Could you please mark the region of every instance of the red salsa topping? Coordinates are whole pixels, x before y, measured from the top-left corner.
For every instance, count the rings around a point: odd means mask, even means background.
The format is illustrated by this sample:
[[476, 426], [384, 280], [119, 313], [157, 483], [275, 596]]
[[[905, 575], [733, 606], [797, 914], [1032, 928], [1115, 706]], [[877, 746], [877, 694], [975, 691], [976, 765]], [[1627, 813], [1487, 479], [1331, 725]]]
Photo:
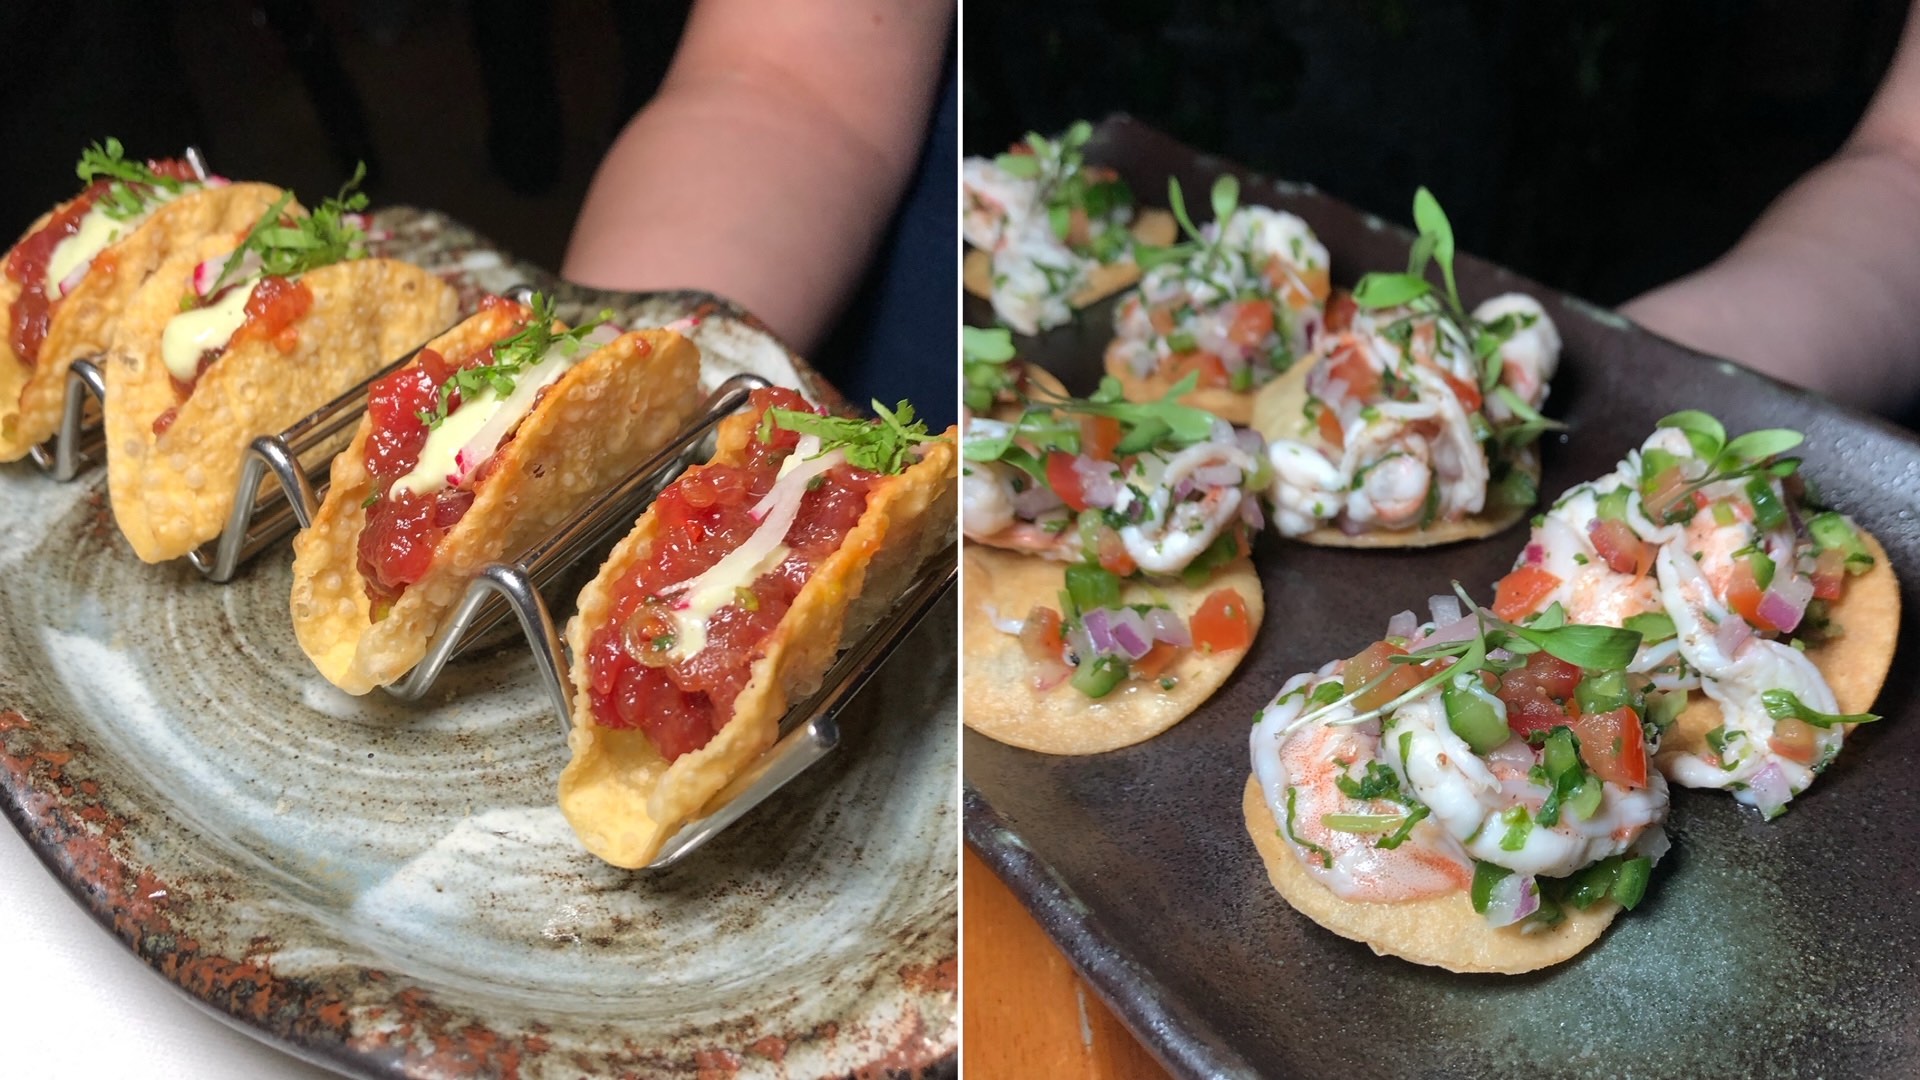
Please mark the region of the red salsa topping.
[[[869, 492], [882, 477], [844, 463], [829, 470], [809, 489], [784, 540], [791, 554], [779, 565], [740, 591], [737, 601], [717, 610], [708, 622], [706, 646], [690, 658], [673, 658], [671, 606], [661, 593], [708, 570], [752, 536], [758, 525], [747, 511], [775, 485], [782, 461], [794, 450], [799, 435], [776, 426], [767, 442], [749, 438], [743, 463], [695, 465], [659, 495], [654, 505], [656, 532], [651, 555], [616, 584], [612, 617], [593, 633], [588, 650], [591, 701], [596, 722], [610, 728], [641, 729], [669, 762], [704, 746], [730, 718], [734, 700], [747, 684], [762, 642], [772, 632], [819, 565], [837, 550], [864, 512]], [[777, 388], [754, 391], [750, 404], [756, 419], [770, 408], [811, 409], [796, 391]]]
[[[205, 351], [200, 356], [192, 382], [172, 381], [178, 403], [185, 403], [201, 376], [236, 343], [251, 339], [269, 341], [283, 354], [291, 354], [299, 345], [298, 321], [311, 309], [314, 299], [310, 288], [301, 281], [278, 276], [265, 276], [255, 286], [245, 306], [243, 323], [223, 346]], [[154, 435], [163, 434], [177, 418], [178, 406], [165, 410], [153, 423]], [[211, 304], [218, 297], [208, 297], [200, 306]]]
[[[10, 342], [16, 357], [29, 368], [35, 365], [49, 327], [54, 307], [60, 302], [47, 295], [46, 271], [54, 251], [62, 241], [78, 232], [82, 219], [114, 181], [100, 180], [89, 185], [80, 195], [52, 215], [42, 227], [20, 242], [6, 259], [5, 273], [22, 287], [10, 306]], [[185, 181], [198, 180], [189, 165], [181, 160], [150, 161], [149, 166], [157, 175]]]

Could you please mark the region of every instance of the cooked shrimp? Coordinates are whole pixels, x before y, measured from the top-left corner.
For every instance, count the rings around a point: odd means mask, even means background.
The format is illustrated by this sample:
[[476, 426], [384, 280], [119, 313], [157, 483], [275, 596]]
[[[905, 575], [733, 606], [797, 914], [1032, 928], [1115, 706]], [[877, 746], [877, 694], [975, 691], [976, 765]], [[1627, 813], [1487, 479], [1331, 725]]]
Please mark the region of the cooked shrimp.
[[[1529, 295], [1509, 293], [1488, 300], [1474, 309], [1473, 318], [1482, 323], [1490, 323], [1511, 314], [1528, 323], [1515, 330], [1499, 349], [1502, 362], [1501, 383], [1509, 387], [1529, 406], [1537, 409], [1547, 397], [1549, 381], [1555, 374], [1562, 345], [1557, 329], [1540, 304]], [[1511, 419], [1510, 411], [1497, 398], [1489, 401], [1488, 412], [1496, 422]]]
[[962, 485], [962, 520], [964, 534], [970, 537], [990, 536], [1012, 526], [1016, 519], [1010, 473], [1015, 470], [996, 462], [968, 462], [963, 470]]
[[1346, 476], [1317, 449], [1299, 441], [1282, 439], [1268, 444], [1268, 458], [1274, 469], [1274, 479], [1268, 491], [1274, 506], [1273, 521], [1283, 536], [1301, 536], [1339, 513], [1344, 504], [1348, 483]]
[[[1250, 453], [1231, 442], [1207, 442], [1185, 448], [1162, 462], [1157, 454], [1141, 454], [1113, 506], [1115, 513], [1129, 517], [1137, 514], [1141, 519], [1118, 530], [1129, 554], [1144, 571], [1162, 574], [1177, 573], [1208, 547], [1238, 514], [1244, 494], [1241, 484], [1258, 466]], [[1238, 477], [1229, 483], [1225, 474], [1238, 471]]]

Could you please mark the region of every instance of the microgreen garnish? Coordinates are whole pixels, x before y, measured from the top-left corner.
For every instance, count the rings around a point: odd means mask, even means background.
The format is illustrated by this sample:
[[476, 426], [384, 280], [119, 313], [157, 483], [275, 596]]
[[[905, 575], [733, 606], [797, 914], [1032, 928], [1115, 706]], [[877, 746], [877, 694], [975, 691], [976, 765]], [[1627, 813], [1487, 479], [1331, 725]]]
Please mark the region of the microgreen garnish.
[[[1368, 762], [1363, 778], [1357, 781], [1344, 773], [1337, 775], [1334, 781], [1339, 790], [1350, 798], [1363, 801], [1377, 799], [1392, 801], [1406, 807], [1409, 813], [1402, 816], [1386, 816], [1382, 827], [1365, 831], [1391, 832], [1376, 843], [1377, 847], [1390, 850], [1396, 848], [1407, 839], [1415, 825], [1429, 815], [1430, 809], [1402, 789], [1398, 775], [1388, 766], [1378, 761]], [[1316, 690], [1313, 700], [1319, 701], [1323, 690], [1331, 688], [1336, 698], [1339, 692], [1339, 683], [1329, 681]], [[1340, 828], [1330, 822], [1334, 815], [1323, 815], [1323, 823], [1330, 828]]]
[[985, 329], [966, 325], [963, 329], [963, 375], [965, 404], [972, 412], [981, 413], [991, 408], [996, 397], [1016, 383], [1016, 371], [1010, 364], [1016, 354], [1010, 331], [1005, 328]]
[[1869, 723], [1881, 719], [1879, 715], [1870, 713], [1852, 714], [1831, 714], [1818, 711], [1807, 706], [1791, 691], [1783, 689], [1770, 689], [1761, 693], [1761, 700], [1769, 716], [1776, 720], [1792, 718], [1819, 728], [1829, 728], [1837, 724], [1856, 724]]
[[294, 195], [286, 191], [258, 220], [238, 247], [230, 254], [206, 296], [215, 297], [240, 270], [247, 252], [255, 253], [263, 276], [292, 277], [319, 267], [364, 257], [365, 234], [348, 216], [363, 210], [369, 202], [365, 193], [356, 190], [365, 177], [365, 165], [362, 161], [338, 192], [304, 217], [290, 218], [284, 214]]
[[493, 344], [491, 363], [458, 369], [441, 385], [435, 407], [419, 411], [419, 419], [431, 428], [438, 427], [450, 412], [452, 395], [458, 391], [464, 400], [485, 389], [491, 389], [499, 397], [504, 398], [513, 392], [516, 379], [528, 369], [539, 364], [554, 347], [578, 349], [586, 335], [613, 316], [612, 310], [604, 310], [592, 320], [562, 332], [556, 332], [552, 298], [536, 293], [531, 302], [532, 318], [516, 333]]
[[1300, 837], [1295, 828], [1296, 788], [1289, 786], [1286, 790], [1286, 814], [1285, 829], [1287, 837], [1297, 844], [1318, 856], [1324, 868], [1330, 869], [1332, 862], [1330, 853], [1326, 848]]
[[102, 177], [115, 180], [95, 204], [114, 220], [127, 220], [142, 214], [153, 199], [150, 189], [157, 187], [176, 194], [186, 186], [184, 181], [156, 174], [146, 163], [125, 159], [123, 145], [115, 138], [110, 137], [84, 150], [76, 168], [76, 173], [83, 182], [90, 183]]
[[1103, 263], [1113, 261], [1123, 253], [1131, 237], [1115, 222], [1082, 243], [1070, 243], [1074, 211], [1083, 212], [1089, 223], [1107, 221], [1117, 212], [1131, 206], [1133, 196], [1124, 182], [1109, 175], [1094, 176], [1085, 165], [1084, 148], [1092, 138], [1092, 124], [1082, 120], [1071, 125], [1056, 141], [1034, 132], [1026, 135], [1026, 152], [1006, 152], [995, 157], [995, 165], [1010, 176], [1040, 182], [1040, 204], [1044, 207], [1051, 230], [1057, 239]]
[[1039, 460], [1016, 444], [1016, 440], [1030, 444], [1037, 450], [1079, 453], [1080, 430], [1072, 415], [1107, 416], [1120, 422], [1123, 436], [1115, 448], [1117, 455], [1133, 454], [1156, 448], [1182, 448], [1211, 439], [1215, 417], [1209, 412], [1179, 403], [1179, 398], [1195, 389], [1198, 376], [1190, 373], [1156, 402], [1128, 402], [1117, 380], [1107, 376], [1093, 395], [1086, 399], [1064, 398], [1039, 401], [1015, 423], [987, 435], [969, 435], [963, 446], [963, 456], [969, 461], [1008, 461], [1044, 481], [1044, 469]]
[[[1684, 410], [1663, 418], [1656, 426], [1681, 430], [1698, 460], [1707, 464], [1703, 474], [1689, 479], [1680, 469], [1683, 458], [1655, 447], [1642, 453], [1642, 502], [1659, 493], [1662, 505], [1647, 504], [1648, 515], [1663, 524], [1673, 524], [1690, 520], [1698, 508], [1690, 496], [1713, 483], [1744, 478], [1778, 479], [1796, 472], [1799, 464], [1796, 459], [1773, 460], [1779, 455], [1798, 446], [1804, 439], [1802, 433], [1788, 429], [1759, 429], [1728, 440], [1723, 425], [1713, 416], [1698, 410]], [[1670, 471], [1684, 482], [1669, 492], [1664, 482]]]
[[1188, 241], [1161, 247], [1137, 247], [1134, 260], [1144, 271], [1165, 263], [1188, 260], [1197, 254], [1204, 255], [1201, 265], [1211, 267], [1217, 260], [1228, 220], [1238, 208], [1239, 184], [1237, 177], [1227, 174], [1217, 177], [1210, 191], [1210, 202], [1217, 231], [1210, 242], [1192, 220], [1185, 205], [1183, 189], [1177, 178], [1169, 178], [1169, 206], [1177, 222]]
[[769, 441], [774, 427], [820, 437], [822, 454], [838, 449], [843, 452], [849, 464], [868, 471], [883, 474], [895, 474], [904, 470], [909, 452], [914, 445], [938, 440], [939, 436], [930, 435], [924, 422], [915, 420], [914, 407], [903, 399], [891, 411], [875, 399], [870, 405], [879, 419], [875, 421], [821, 415], [801, 410], [769, 409], [762, 419], [759, 434], [762, 441]]

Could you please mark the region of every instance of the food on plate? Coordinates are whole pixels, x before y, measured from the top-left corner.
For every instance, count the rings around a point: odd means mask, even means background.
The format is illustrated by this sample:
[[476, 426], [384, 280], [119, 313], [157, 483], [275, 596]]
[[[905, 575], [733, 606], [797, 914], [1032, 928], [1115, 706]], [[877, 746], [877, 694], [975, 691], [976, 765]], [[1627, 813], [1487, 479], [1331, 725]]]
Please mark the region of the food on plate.
[[989, 328], [963, 327], [963, 403], [969, 415], [981, 415], [1008, 422], [1017, 421], [1024, 412], [1027, 404], [1037, 396], [1052, 400], [1068, 397], [1065, 387], [1045, 369], [1017, 358], [1010, 332], [1004, 328]]
[[453, 288], [425, 270], [393, 260], [365, 258], [358, 172], [340, 193], [309, 214], [284, 192], [248, 227], [232, 233], [209, 232], [179, 242], [120, 313], [104, 372], [109, 490], [114, 516], [137, 556], [153, 563], [185, 554], [224, 530], [249, 443], [254, 437], [281, 431], [455, 321], [458, 304]]
[[172, 159], [143, 162], [127, 159], [119, 141], [109, 138], [83, 152], [75, 172], [86, 185], [81, 193], [36, 220], [8, 254], [0, 278], [0, 301], [7, 311], [7, 331], [0, 349], [0, 461], [18, 460], [57, 430], [66, 394], [68, 370], [76, 359], [102, 356], [109, 348], [116, 323], [139, 287], [174, 252], [207, 236], [231, 236], [245, 231], [281, 193], [271, 186], [199, 177], [186, 161]]
[[783, 714], [817, 687], [843, 641], [851, 642], [888, 609], [927, 559], [951, 542], [955, 505], [955, 432], [931, 437], [904, 401], [872, 422], [821, 415], [794, 390], [754, 390], [747, 409], [721, 423], [712, 460], [690, 469], [662, 492], [580, 595], [578, 613], [567, 625], [575, 696], [570, 761], [559, 780], [559, 805], [588, 851], [616, 866], [639, 867], [775, 743]]
[[[1537, 498], [1539, 435], [1560, 426], [1539, 414], [1561, 351], [1557, 329], [1537, 301], [1518, 293], [1496, 297], [1467, 312], [1454, 285], [1452, 233], [1436, 201], [1423, 187], [1413, 203], [1420, 234], [1406, 274], [1368, 274], [1348, 298], [1336, 298], [1312, 357], [1260, 391], [1253, 408], [1253, 426], [1269, 439], [1275, 524], [1281, 533], [1318, 545], [1364, 547], [1427, 546], [1492, 535], [1520, 521]], [[1444, 290], [1436, 289], [1424, 275], [1429, 258], [1443, 271]]]
[[1197, 383], [1181, 400], [1244, 426], [1253, 418], [1253, 393], [1304, 360], [1321, 335], [1330, 291], [1329, 254], [1304, 220], [1292, 214], [1256, 205], [1240, 206], [1237, 178], [1220, 176], [1211, 192], [1215, 221], [1197, 230], [1187, 214], [1178, 180], [1170, 181], [1170, 203], [1190, 242], [1145, 256], [1153, 264], [1115, 310], [1115, 336], [1105, 351], [1105, 371], [1119, 381], [1129, 400], [1155, 400], [1187, 377]]
[[1570, 620], [1636, 629], [1644, 643], [1631, 668], [1665, 690], [1688, 693], [1690, 702], [1661, 750], [1657, 764], [1673, 782], [1690, 787], [1723, 789], [1771, 819], [1833, 761], [1852, 727], [1877, 718], [1868, 713], [1889, 670], [1899, 629], [1899, 584], [1880, 542], [1844, 515], [1809, 506], [1796, 460], [1780, 457], [1801, 443], [1800, 433], [1772, 428], [1728, 438], [1722, 423], [1704, 412], [1688, 410], [1669, 417], [1608, 476], [1573, 487], [1538, 518], [1513, 570], [1499, 584], [1494, 611], [1510, 619], [1559, 610]]
[[1261, 586], [1248, 558], [1250, 534], [1261, 526], [1256, 494], [1267, 480], [1258, 437], [1174, 399], [1192, 386], [1190, 379], [1161, 402], [1128, 403], [1110, 378], [1091, 399], [1036, 401], [1014, 423], [973, 416], [964, 441], [962, 486], [965, 594], [964, 713], [967, 725], [1005, 743], [1051, 753], [1088, 754], [1137, 743], [1172, 727], [1220, 687], [1245, 655], [1264, 612]]
[[367, 410], [349, 446], [332, 461], [330, 489], [311, 526], [296, 537], [291, 607], [296, 637], [328, 681], [356, 695], [395, 681], [416, 665], [476, 572], [491, 562], [517, 556], [544, 537], [594, 495], [625, 476], [681, 429], [698, 408], [698, 349], [671, 329], [618, 332], [602, 321], [570, 329], [555, 319], [549, 299], [536, 295], [531, 307], [490, 296], [476, 314], [426, 344], [409, 363], [372, 384]]
[[1385, 637], [1350, 658], [1289, 679], [1259, 715], [1249, 741], [1253, 770], [1242, 796], [1246, 825], [1275, 887], [1289, 903], [1320, 925], [1380, 952], [1458, 972], [1521, 973], [1564, 961], [1594, 942], [1620, 909], [1637, 906], [1668, 843], [1662, 826], [1669, 805], [1665, 781], [1648, 763], [1684, 700], [1630, 669], [1640, 637], [1632, 631], [1540, 619], [1518, 624], [1448, 595], [1430, 600], [1431, 622], [1407, 612], [1394, 618]]
[[967, 158], [963, 165], [965, 241], [974, 248], [965, 259], [963, 280], [968, 291], [991, 300], [997, 319], [1024, 335], [1070, 323], [1075, 308], [1084, 307], [1131, 285], [1141, 273], [1133, 255], [1136, 246], [1162, 246], [1174, 241], [1174, 220], [1162, 210], [1135, 211], [1132, 193], [1112, 170], [1085, 163], [1083, 150], [1093, 131], [1083, 120], [1053, 141], [1035, 133], [996, 158]]

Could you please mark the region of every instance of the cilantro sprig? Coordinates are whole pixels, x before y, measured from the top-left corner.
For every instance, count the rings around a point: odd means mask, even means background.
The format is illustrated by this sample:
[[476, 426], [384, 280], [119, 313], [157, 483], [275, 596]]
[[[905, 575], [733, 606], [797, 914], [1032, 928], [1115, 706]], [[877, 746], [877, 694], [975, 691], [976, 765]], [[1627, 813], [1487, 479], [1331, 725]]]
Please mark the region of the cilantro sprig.
[[144, 162], [126, 159], [123, 145], [116, 138], [110, 137], [84, 150], [75, 171], [83, 182], [89, 184], [104, 177], [114, 181], [95, 204], [114, 220], [127, 220], [141, 215], [154, 200], [152, 189], [159, 188], [169, 193], [179, 193], [187, 184], [183, 181], [158, 174]]
[[366, 166], [362, 161], [336, 194], [302, 218], [288, 218], [285, 213], [294, 193], [286, 192], [259, 218], [238, 247], [228, 257], [206, 297], [215, 297], [240, 270], [248, 252], [257, 255], [263, 275], [289, 277], [323, 266], [364, 257], [365, 234], [349, 217], [369, 205], [366, 194], [357, 190], [365, 176]]
[[553, 300], [544, 294], [535, 294], [531, 300], [532, 318], [516, 333], [493, 344], [491, 363], [458, 369], [441, 385], [435, 406], [418, 412], [419, 419], [430, 428], [437, 428], [446, 418], [452, 407], [452, 397], [457, 391], [464, 400], [484, 389], [491, 389], [502, 399], [513, 392], [517, 378], [530, 368], [539, 364], [553, 348], [569, 346], [576, 349], [587, 334], [612, 317], [612, 310], [604, 310], [587, 322], [565, 331], [556, 331]]
[[841, 449], [849, 464], [867, 471], [887, 475], [900, 473], [907, 466], [909, 452], [918, 444], [936, 441], [943, 437], [930, 434], [924, 421], [915, 419], [915, 411], [910, 402], [901, 399], [892, 410], [875, 400], [870, 403], [878, 419], [869, 421], [854, 418], [820, 415], [809, 411], [772, 408], [763, 415], [758, 435], [762, 442], [770, 441], [774, 428], [818, 436], [821, 441], [821, 454]]

